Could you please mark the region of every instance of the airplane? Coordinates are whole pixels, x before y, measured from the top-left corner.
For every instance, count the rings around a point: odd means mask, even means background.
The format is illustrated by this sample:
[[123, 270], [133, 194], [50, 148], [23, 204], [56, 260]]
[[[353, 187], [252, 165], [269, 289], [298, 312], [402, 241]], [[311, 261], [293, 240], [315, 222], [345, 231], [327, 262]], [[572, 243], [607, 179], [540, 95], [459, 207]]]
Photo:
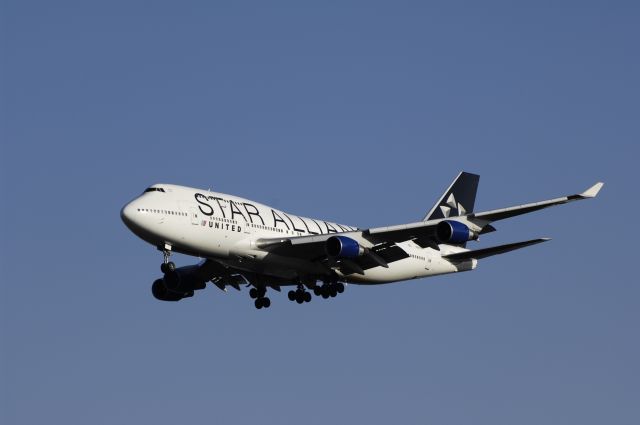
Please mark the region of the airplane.
[[[283, 287], [295, 287], [287, 293], [289, 300], [301, 304], [312, 301], [311, 291], [318, 297], [326, 299], [344, 292], [346, 284], [376, 285], [473, 270], [481, 259], [544, 242], [550, 238], [539, 238], [472, 250], [466, 248], [467, 242], [478, 240], [481, 235], [496, 231], [493, 222], [565, 203], [596, 197], [604, 183], [598, 182], [582, 193], [538, 202], [481, 212], [473, 212], [480, 175], [462, 171], [454, 180], [422, 220], [404, 224], [364, 229], [328, 221], [303, 217], [236, 196], [172, 184], [154, 184], [121, 209], [121, 219], [133, 233], [163, 252], [162, 277], [152, 283], [152, 294], [157, 300], [177, 301], [190, 297], [210, 283], [226, 292], [229, 287], [240, 291], [242, 285], [247, 287], [257, 309], [270, 307], [269, 289], [280, 292]], [[173, 251], [202, 259], [197, 264], [178, 267], [169, 259]]]

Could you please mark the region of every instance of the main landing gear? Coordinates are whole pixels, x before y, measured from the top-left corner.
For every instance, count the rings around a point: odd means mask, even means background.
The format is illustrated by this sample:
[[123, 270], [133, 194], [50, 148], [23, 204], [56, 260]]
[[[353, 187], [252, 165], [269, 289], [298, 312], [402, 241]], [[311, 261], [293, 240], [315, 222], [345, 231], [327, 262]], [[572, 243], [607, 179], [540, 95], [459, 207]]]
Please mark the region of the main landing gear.
[[266, 287], [262, 286], [258, 287], [254, 287], [250, 289], [249, 294], [252, 299], [255, 299], [255, 306], [257, 309], [266, 308], [270, 307], [271, 303], [269, 298], [266, 295]]
[[176, 267], [174, 263], [170, 261], [171, 250], [171, 246], [167, 244], [162, 250], [163, 254], [163, 263], [162, 263], [160, 268], [162, 273], [167, 274], [165, 273], [174, 272], [176, 268]]
[[314, 289], [314, 294], [317, 296], [322, 296], [322, 298], [326, 299], [330, 297], [334, 297], [338, 294], [344, 292], [345, 287], [342, 282], [326, 282], [321, 286], [316, 286]]
[[310, 302], [312, 298], [310, 293], [305, 290], [303, 285], [298, 285], [298, 289], [294, 291], [292, 290], [288, 292], [288, 297], [290, 301], [295, 301], [299, 304], [306, 302]]

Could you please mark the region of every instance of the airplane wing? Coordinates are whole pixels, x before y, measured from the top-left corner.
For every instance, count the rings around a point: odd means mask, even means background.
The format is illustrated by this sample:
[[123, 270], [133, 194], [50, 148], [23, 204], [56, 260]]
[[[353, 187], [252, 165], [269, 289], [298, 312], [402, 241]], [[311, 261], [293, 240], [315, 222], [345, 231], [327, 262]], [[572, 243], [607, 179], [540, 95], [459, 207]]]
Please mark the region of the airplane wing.
[[596, 197], [603, 186], [603, 182], [598, 182], [582, 193], [553, 199], [544, 201], [495, 210], [473, 214], [469, 214], [469, 218], [483, 220], [491, 222], [535, 211], [552, 206], [563, 204], [574, 201], [592, 198]]
[[[582, 193], [495, 210], [405, 224], [338, 233], [284, 238], [263, 239], [256, 241], [256, 247], [276, 254], [314, 261], [327, 261], [326, 243], [329, 238], [336, 236], [344, 236], [358, 241], [365, 249], [365, 255], [354, 260], [343, 260], [344, 264], [357, 272], [373, 267], [380, 266], [386, 267], [388, 263], [408, 257], [407, 253], [395, 243], [413, 241], [422, 247], [431, 247], [438, 250], [436, 230], [439, 223], [446, 220], [460, 222], [475, 228], [478, 234], [496, 231], [491, 222], [578, 200], [594, 198], [602, 187], [604, 183], [598, 182]], [[467, 251], [455, 254], [450, 254], [447, 258], [455, 260], [466, 258], [482, 258], [541, 242], [547, 239], [537, 239], [530, 241], [473, 251]]]
[[451, 217], [444, 219], [431, 220], [393, 226], [382, 227], [365, 230], [363, 233], [375, 240], [391, 240], [396, 242], [414, 239], [419, 245], [423, 242], [428, 243], [428, 239], [435, 237], [435, 230], [438, 223], [445, 220], [458, 220], [477, 225], [480, 229], [480, 234], [496, 230], [489, 224], [492, 222], [535, 211], [553, 206], [584, 199], [594, 198], [603, 186], [603, 182], [598, 182], [582, 193], [552, 199], [543, 201], [483, 212]]
[[205, 282], [209, 281], [211, 282], [220, 289], [226, 292], [226, 286], [230, 286], [237, 290], [240, 290], [240, 286], [246, 283], [244, 279], [232, 269], [214, 260], [206, 259], [193, 266], [187, 266], [183, 268], [192, 274], [192, 278]]

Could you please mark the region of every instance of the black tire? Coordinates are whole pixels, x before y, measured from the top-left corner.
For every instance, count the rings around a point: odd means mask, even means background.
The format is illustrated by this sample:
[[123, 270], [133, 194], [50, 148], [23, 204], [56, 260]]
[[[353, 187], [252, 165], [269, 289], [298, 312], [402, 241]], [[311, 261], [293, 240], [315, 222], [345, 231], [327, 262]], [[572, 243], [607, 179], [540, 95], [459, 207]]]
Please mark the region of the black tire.
[[339, 294], [340, 292], [340, 294], [344, 292], [345, 288], [344, 284], [340, 282], [339, 281], [336, 285], [336, 289]]
[[253, 299], [257, 299], [258, 297], [258, 292], [256, 288], [251, 288], [249, 292], [250, 297]]
[[160, 269], [163, 274], [165, 274], [167, 272], [166, 265], [165, 263], [161, 263]]
[[302, 304], [304, 301], [304, 294], [300, 292], [296, 294], [296, 301], [298, 304]]
[[262, 302], [262, 298], [259, 298], [255, 300], [254, 304], [257, 309], [261, 309], [263, 307]]
[[307, 292], [305, 292], [304, 295], [304, 301], [306, 302], [310, 302], [312, 298], [311, 295], [311, 293]]
[[170, 261], [171, 262], [166, 263], [165, 269], [166, 267], [167, 272], [174, 272], [176, 268], [175, 264], [174, 263]]
[[320, 287], [314, 287], [313, 290], [315, 296], [319, 296], [321, 295], [321, 291]]
[[270, 299], [265, 297], [266, 298], [262, 298], [263, 302], [263, 307], [265, 308], [269, 308], [271, 304]]
[[288, 293], [288, 297], [290, 301], [295, 301], [296, 294], [295, 291], [291, 290]]
[[327, 299], [329, 298], [329, 294], [327, 292], [323, 292], [321, 296], [322, 296], [323, 299]]

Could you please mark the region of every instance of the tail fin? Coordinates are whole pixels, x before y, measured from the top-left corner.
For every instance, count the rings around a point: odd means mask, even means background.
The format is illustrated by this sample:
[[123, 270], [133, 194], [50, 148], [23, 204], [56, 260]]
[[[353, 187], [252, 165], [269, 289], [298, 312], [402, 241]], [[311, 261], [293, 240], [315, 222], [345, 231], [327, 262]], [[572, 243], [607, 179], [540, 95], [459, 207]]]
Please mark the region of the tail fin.
[[473, 212], [478, 184], [480, 176], [475, 174], [469, 173], [462, 171], [456, 178], [438, 201], [426, 215], [422, 221], [465, 215]]

